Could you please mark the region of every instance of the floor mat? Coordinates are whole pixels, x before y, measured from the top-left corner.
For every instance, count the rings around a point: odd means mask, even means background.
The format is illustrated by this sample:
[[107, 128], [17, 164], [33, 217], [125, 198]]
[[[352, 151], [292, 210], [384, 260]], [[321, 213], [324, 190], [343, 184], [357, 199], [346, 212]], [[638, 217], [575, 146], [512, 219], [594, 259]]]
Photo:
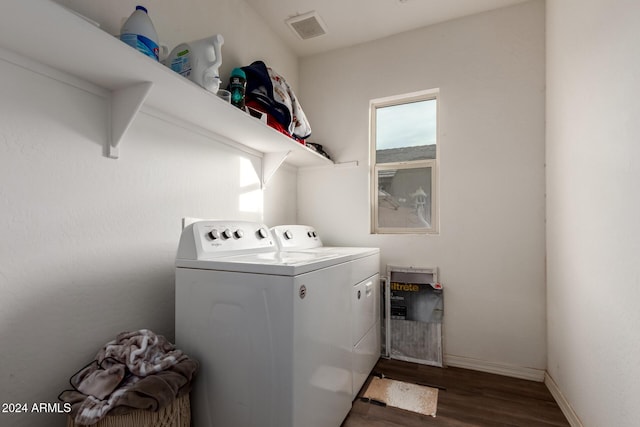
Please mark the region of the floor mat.
[[384, 378], [373, 377], [371, 382], [362, 397], [367, 398], [374, 401], [383, 402], [388, 406], [390, 406], [435, 417], [437, 408], [438, 389]]

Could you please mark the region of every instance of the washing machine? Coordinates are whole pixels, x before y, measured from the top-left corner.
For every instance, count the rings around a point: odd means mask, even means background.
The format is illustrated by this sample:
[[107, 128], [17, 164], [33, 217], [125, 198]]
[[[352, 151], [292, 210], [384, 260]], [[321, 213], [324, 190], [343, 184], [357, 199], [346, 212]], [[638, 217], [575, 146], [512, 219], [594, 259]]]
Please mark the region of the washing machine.
[[[200, 221], [186, 227], [182, 233], [176, 258], [175, 335], [177, 346], [201, 363], [191, 393], [193, 426], [201, 427], [339, 427], [351, 408], [353, 383], [350, 296], [353, 278], [363, 275], [353, 269], [352, 258], [338, 254], [297, 251], [280, 251], [270, 231], [264, 224], [241, 221]], [[370, 263], [377, 268], [379, 262], [372, 258]]]
[[317, 232], [313, 227], [305, 225], [281, 225], [272, 228], [271, 231], [281, 252], [296, 253], [306, 253], [318, 256], [340, 256], [348, 259], [351, 266], [352, 275], [349, 280], [351, 291], [350, 304], [352, 360], [351, 366], [352, 376], [352, 400], [355, 398], [379, 359], [381, 351], [381, 306], [379, 278], [379, 248], [355, 247], [336, 247], [324, 246]]

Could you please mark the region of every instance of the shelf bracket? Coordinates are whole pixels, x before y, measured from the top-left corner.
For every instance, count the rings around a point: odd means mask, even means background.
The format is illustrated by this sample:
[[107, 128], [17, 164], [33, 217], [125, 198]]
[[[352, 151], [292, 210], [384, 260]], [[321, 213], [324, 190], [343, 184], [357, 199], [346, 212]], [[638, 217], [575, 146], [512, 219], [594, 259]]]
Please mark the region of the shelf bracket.
[[262, 168], [262, 188], [265, 188], [268, 182], [272, 177], [277, 170], [282, 164], [291, 152], [291, 150], [283, 152], [277, 152], [265, 153], [263, 157]]
[[110, 134], [108, 150], [108, 156], [115, 159], [119, 158], [119, 146], [124, 135], [130, 126], [140, 109], [154, 84], [150, 82], [143, 82], [120, 89], [111, 92], [110, 105]]

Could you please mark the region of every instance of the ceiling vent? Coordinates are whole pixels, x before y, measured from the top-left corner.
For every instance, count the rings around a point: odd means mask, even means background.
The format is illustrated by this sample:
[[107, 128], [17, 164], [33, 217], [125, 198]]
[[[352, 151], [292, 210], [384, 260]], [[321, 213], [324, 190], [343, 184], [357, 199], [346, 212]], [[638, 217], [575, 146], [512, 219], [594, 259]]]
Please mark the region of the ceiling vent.
[[318, 14], [314, 11], [295, 16], [286, 20], [287, 25], [293, 30], [300, 39], [305, 40], [324, 35], [327, 31], [326, 26]]

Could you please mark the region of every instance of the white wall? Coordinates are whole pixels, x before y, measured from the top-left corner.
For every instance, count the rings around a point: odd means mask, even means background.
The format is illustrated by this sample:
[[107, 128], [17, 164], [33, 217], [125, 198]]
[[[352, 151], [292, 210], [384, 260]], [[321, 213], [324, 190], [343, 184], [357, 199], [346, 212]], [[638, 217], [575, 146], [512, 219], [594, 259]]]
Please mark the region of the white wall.
[[[184, 216], [263, 220], [269, 224], [296, 221], [296, 169], [286, 166], [278, 171], [264, 192], [259, 189], [260, 158], [229, 147], [200, 134], [144, 113], [138, 114], [124, 140], [119, 161], [104, 157], [107, 105], [105, 98], [30, 71], [0, 57], [0, 296], [0, 402], [56, 402], [58, 393], [68, 387], [68, 377], [93, 359], [98, 349], [120, 331], [147, 328], [174, 339], [174, 259], [180, 232], [180, 220]], [[272, 58], [283, 58], [281, 68], [297, 80], [297, 61], [245, 10], [238, 14], [226, 14], [229, 28], [236, 22], [241, 32], [255, 20], [253, 38], [262, 36], [261, 53]], [[64, 426], [64, 416], [52, 414], [0, 414], [0, 426]], [[109, 2], [113, 10], [98, 1], [83, 6], [106, 16], [110, 10], [119, 18], [122, 2]]]
[[630, 0], [597, 0], [586, 2], [578, 0], [553, 0], [547, 4], [547, 163], [548, 371], [585, 427], [610, 426], [630, 427], [640, 425], [640, 409], [638, 405], [640, 368], [637, 357], [640, 352], [640, 274], [638, 268], [640, 257], [640, 198], [638, 194], [640, 146], [639, 91], [640, 60], [636, 42], [640, 36], [640, 3]]
[[264, 191], [264, 198], [265, 202], [263, 215], [264, 217], [263, 222], [269, 226], [274, 226], [280, 224], [297, 224], [297, 179], [298, 169], [285, 163], [284, 163], [269, 181]]
[[[324, 145], [337, 162], [359, 161], [359, 166], [300, 171], [298, 185], [298, 221], [315, 225], [328, 244], [380, 246], [383, 265], [439, 266], [445, 290], [445, 347], [448, 363], [541, 380], [546, 364], [545, 321], [544, 207], [544, 1], [534, 1], [449, 22], [301, 60], [301, 95], [306, 113], [314, 127], [313, 141]], [[368, 105], [369, 99], [440, 87], [440, 235], [369, 235]]]

